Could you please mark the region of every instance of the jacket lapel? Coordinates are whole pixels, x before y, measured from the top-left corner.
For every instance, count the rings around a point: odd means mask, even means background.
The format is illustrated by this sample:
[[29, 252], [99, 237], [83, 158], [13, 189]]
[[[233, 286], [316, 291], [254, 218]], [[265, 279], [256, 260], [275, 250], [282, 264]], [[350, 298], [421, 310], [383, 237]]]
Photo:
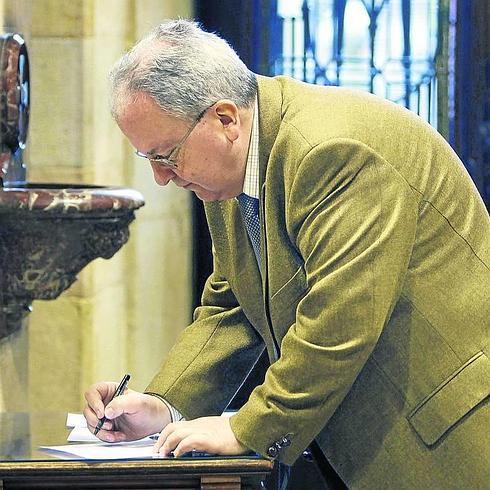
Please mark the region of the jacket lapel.
[[257, 75], [258, 85], [259, 139], [259, 188], [261, 189], [260, 204], [261, 244], [261, 264], [263, 287], [265, 292], [268, 273], [268, 268], [266, 216], [266, 205], [265, 180], [270, 154], [278, 133], [281, 121], [282, 92], [280, 83], [276, 79], [264, 77]]
[[278, 358], [279, 354], [279, 346], [273, 332], [269, 309], [269, 260], [267, 242], [267, 200], [265, 180], [266, 180], [267, 166], [272, 148], [278, 134], [281, 121], [281, 117], [282, 95], [280, 83], [274, 79], [257, 76], [258, 82], [259, 132], [259, 182], [261, 191], [260, 200], [261, 251], [262, 290], [263, 294], [264, 309], [270, 335], [273, 343], [274, 355], [270, 356], [272, 361]]

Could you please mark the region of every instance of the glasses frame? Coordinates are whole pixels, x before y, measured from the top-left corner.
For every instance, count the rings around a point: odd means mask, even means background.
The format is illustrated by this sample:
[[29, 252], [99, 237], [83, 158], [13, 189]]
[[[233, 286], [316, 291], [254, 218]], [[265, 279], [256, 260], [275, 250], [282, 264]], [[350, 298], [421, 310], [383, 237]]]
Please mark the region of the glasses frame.
[[179, 167], [177, 161], [178, 155], [182, 147], [185, 143], [192, 132], [198, 124], [205, 114], [208, 109], [213, 106], [209, 106], [200, 113], [197, 117], [194, 122], [187, 131], [183, 137], [172, 149], [167, 155], [163, 155], [155, 154], [154, 155], [146, 154], [138, 150], [135, 151], [135, 154], [139, 157], [147, 159], [150, 163], [154, 163], [162, 166], [174, 169], [178, 169]]

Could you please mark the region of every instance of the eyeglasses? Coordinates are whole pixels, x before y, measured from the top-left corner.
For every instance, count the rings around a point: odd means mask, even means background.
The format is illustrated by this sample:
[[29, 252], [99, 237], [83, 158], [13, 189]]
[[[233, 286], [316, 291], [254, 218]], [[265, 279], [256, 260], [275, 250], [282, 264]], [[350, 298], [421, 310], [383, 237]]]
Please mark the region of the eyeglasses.
[[176, 169], [178, 168], [177, 158], [180, 150], [194, 129], [202, 118], [211, 105], [200, 113], [192, 125], [181, 140], [167, 155], [151, 154], [146, 154], [138, 150], [135, 151], [135, 154], [140, 157], [144, 158], [148, 160], [152, 163], [155, 163], [162, 166], [171, 168]]

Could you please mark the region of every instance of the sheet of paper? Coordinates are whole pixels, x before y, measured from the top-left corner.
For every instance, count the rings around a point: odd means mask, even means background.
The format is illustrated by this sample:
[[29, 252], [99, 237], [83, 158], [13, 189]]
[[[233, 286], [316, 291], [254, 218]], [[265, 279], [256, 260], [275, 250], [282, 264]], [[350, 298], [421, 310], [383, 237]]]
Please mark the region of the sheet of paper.
[[148, 438], [145, 438], [138, 441], [119, 443], [104, 443], [100, 441], [97, 443], [72, 444], [57, 446], [40, 446], [41, 449], [60, 457], [65, 458], [70, 455], [85, 459], [102, 460], [130, 459], [153, 458], [158, 458], [159, 456], [153, 453], [152, 449], [154, 441]]
[[68, 413], [67, 416], [66, 426], [69, 427], [87, 427], [86, 420], [83, 414], [77, 413]]
[[77, 427], [77, 426], [72, 429], [67, 438], [67, 442], [96, 442], [100, 440], [86, 427]]
[[65, 459], [76, 457], [86, 459], [99, 459], [104, 460], [151, 458], [159, 456], [153, 454], [152, 450], [155, 440], [149, 437], [146, 437], [137, 441], [117, 443], [106, 443], [98, 439], [87, 427], [86, 420], [82, 414], [72, 413], [67, 413], [66, 427], [73, 427], [67, 439], [68, 442], [84, 442], [84, 444], [71, 444], [56, 446], [39, 446], [42, 450], [52, 454], [60, 458]]
[[[87, 427], [86, 420], [82, 414], [72, 413], [67, 413], [67, 419], [66, 426], [73, 428], [69, 434], [67, 438], [67, 442], [101, 442]], [[147, 440], [149, 443], [154, 442], [148, 437], [143, 440]], [[152, 436], [158, 438], [158, 433]]]
[[[68, 413], [67, 416], [66, 426], [74, 428], [69, 434], [67, 438], [67, 442], [98, 442], [99, 440], [87, 427], [86, 420], [83, 414], [73, 413]], [[221, 415], [225, 417], [230, 417], [236, 413], [236, 411], [226, 411]]]
[[[109, 460], [116, 459], [128, 459], [151, 458], [160, 457], [152, 453], [152, 449], [158, 434], [144, 438], [138, 441], [119, 443], [106, 443], [98, 439], [87, 427], [86, 420], [82, 414], [72, 413], [67, 413], [66, 427], [73, 427], [67, 439], [68, 442], [82, 442], [85, 444], [71, 444], [56, 446], [40, 446], [40, 449], [53, 454], [58, 457], [66, 459], [74, 456], [85, 459]], [[222, 416], [228, 417], [237, 412], [224, 412]]]
[[83, 414], [73, 413], [68, 413], [67, 415], [66, 426], [74, 428], [69, 434], [67, 440], [69, 442], [96, 442], [100, 440], [87, 428], [86, 420]]

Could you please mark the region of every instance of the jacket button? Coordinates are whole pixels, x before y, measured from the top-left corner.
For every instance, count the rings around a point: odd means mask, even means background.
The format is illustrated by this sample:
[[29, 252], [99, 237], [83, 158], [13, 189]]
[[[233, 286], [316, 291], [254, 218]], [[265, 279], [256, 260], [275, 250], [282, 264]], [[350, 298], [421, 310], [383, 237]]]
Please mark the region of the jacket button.
[[281, 446], [284, 447], [289, 447], [291, 445], [291, 441], [289, 437], [288, 436], [284, 436], [281, 441]]
[[275, 445], [271, 445], [268, 449], [267, 451], [267, 455], [272, 458], [276, 458], [278, 454], [278, 449]]
[[302, 456], [305, 460], [311, 463], [312, 461], [313, 463], [313, 456], [310, 450], [309, 449], [305, 449], [307, 450], [303, 451]]

